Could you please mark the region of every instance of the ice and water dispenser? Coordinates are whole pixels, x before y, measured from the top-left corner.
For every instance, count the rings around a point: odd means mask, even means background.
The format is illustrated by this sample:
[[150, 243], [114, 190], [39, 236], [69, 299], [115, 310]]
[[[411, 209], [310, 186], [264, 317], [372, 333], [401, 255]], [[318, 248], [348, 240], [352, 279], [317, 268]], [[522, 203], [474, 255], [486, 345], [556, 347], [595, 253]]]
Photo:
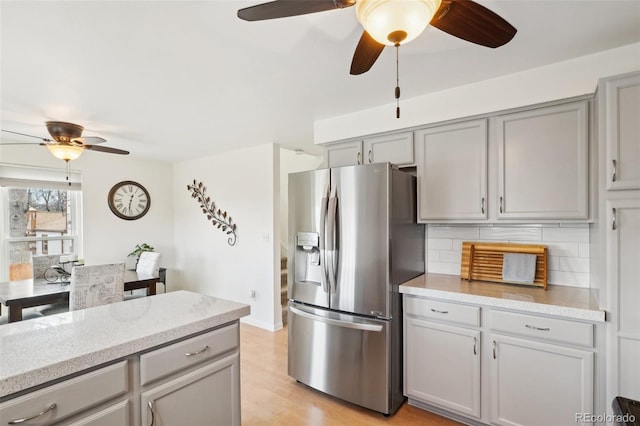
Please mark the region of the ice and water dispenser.
[[319, 234], [314, 232], [297, 232], [296, 237], [295, 264], [295, 282], [312, 282], [321, 285], [321, 270], [320, 259]]

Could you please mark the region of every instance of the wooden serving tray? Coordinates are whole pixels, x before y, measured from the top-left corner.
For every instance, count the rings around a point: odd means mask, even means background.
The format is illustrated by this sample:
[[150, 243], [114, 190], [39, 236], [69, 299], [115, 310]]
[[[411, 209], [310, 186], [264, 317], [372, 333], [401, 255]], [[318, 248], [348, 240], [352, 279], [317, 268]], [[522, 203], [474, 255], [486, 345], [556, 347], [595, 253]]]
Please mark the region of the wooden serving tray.
[[503, 257], [504, 253], [511, 253], [536, 254], [536, 269], [534, 281], [531, 285], [542, 287], [546, 290], [548, 277], [547, 247], [543, 245], [515, 244], [509, 243], [473, 242], [462, 242], [462, 248], [461, 271], [460, 275], [462, 279], [510, 283], [502, 279]]

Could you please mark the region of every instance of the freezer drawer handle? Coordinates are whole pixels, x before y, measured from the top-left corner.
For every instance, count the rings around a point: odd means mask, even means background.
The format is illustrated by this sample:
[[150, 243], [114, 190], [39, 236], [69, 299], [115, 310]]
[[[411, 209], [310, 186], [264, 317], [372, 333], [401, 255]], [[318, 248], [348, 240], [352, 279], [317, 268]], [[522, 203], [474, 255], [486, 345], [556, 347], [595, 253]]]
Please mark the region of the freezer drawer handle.
[[431, 308], [430, 310], [435, 313], [443, 314], [447, 314], [450, 312], [446, 311], [442, 311]]
[[326, 323], [332, 325], [364, 331], [368, 331], [381, 332], [384, 326], [380, 325], [376, 325], [355, 323], [317, 316], [307, 312], [298, 309], [292, 306], [288, 307], [291, 311], [291, 312], [304, 317], [317, 321]]

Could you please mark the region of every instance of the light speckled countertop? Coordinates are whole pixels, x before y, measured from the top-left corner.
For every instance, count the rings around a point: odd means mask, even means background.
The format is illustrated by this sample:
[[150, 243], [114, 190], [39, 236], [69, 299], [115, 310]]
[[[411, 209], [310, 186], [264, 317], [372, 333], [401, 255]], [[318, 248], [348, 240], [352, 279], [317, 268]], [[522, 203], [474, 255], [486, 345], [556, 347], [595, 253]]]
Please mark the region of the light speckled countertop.
[[547, 290], [538, 287], [479, 281], [462, 280], [459, 276], [436, 274], [423, 274], [401, 285], [399, 289], [401, 293], [441, 299], [523, 311], [528, 312], [560, 316], [568, 318], [600, 322], [605, 322], [605, 312], [598, 307], [597, 290], [555, 285], [548, 285]]
[[0, 326], [0, 397], [35, 386], [178, 339], [236, 320], [250, 314], [250, 306], [239, 303], [186, 291], [176, 291], [102, 306], [8, 324]]

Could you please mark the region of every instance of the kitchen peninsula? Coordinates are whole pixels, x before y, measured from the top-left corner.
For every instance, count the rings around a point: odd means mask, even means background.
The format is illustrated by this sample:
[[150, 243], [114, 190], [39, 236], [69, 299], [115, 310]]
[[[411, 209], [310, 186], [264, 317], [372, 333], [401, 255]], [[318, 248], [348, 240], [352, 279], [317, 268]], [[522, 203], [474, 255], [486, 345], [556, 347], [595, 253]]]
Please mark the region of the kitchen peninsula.
[[239, 318], [250, 314], [250, 306], [186, 291], [177, 291], [0, 326], [0, 424], [37, 416], [39, 425], [51, 423], [93, 425], [128, 425], [151, 424], [153, 417], [165, 424], [199, 424], [204, 419], [219, 419], [222, 424], [240, 425]]

